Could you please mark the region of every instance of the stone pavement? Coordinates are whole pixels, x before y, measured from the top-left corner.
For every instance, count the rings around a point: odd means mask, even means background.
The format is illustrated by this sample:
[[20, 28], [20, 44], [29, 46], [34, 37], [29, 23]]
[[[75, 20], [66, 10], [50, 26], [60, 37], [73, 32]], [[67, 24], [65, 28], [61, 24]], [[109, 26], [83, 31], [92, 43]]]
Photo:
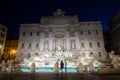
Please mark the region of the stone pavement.
[[92, 74], [86, 73], [82, 74], [76, 73], [66, 73], [68, 74], [64, 73], [37, 73], [33, 74], [29, 73], [21, 73], [19, 74], [0, 74], [0, 80], [120, 80], [120, 74]]

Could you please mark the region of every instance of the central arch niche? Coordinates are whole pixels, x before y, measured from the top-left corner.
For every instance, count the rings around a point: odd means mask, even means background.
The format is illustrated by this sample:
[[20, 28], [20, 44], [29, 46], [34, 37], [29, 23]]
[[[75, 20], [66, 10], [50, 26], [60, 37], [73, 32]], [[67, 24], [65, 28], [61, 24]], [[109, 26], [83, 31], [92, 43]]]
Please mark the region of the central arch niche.
[[54, 45], [55, 43], [55, 51], [59, 51], [63, 52], [65, 48], [65, 42], [66, 44], [65, 39], [65, 34], [62, 32], [56, 32], [54, 36], [55, 40]]

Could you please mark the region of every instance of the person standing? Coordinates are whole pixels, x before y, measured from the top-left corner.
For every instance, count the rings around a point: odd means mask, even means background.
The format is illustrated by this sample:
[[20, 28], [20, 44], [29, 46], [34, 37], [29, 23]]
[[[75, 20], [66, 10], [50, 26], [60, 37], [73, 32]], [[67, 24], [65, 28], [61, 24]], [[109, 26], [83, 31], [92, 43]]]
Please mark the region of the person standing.
[[62, 59], [60, 65], [61, 71], [64, 67], [64, 64]]

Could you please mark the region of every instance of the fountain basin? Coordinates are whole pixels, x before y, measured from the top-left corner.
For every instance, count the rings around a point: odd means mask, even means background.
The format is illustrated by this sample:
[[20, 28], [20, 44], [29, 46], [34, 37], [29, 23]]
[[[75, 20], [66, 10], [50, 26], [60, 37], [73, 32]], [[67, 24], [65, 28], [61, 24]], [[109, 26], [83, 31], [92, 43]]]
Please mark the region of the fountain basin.
[[[35, 67], [35, 72], [54, 72], [54, 67], [37, 67], [36, 69]], [[59, 72], [77, 72], [77, 68], [73, 67], [68, 67], [65, 69], [64, 67], [61, 71], [60, 69], [59, 67]], [[21, 70], [23, 72], [30, 72], [30, 68], [28, 67], [22, 67]]]

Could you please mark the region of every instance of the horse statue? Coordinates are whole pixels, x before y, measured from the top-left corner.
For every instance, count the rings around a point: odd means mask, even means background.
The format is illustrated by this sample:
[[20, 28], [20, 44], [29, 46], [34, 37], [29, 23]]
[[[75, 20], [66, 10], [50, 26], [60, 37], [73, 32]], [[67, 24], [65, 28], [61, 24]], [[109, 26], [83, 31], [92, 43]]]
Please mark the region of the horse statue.
[[111, 59], [111, 63], [115, 69], [119, 69], [120, 67], [120, 55], [115, 55], [115, 52], [113, 51], [112, 50], [110, 54], [109, 52], [109, 58]]

